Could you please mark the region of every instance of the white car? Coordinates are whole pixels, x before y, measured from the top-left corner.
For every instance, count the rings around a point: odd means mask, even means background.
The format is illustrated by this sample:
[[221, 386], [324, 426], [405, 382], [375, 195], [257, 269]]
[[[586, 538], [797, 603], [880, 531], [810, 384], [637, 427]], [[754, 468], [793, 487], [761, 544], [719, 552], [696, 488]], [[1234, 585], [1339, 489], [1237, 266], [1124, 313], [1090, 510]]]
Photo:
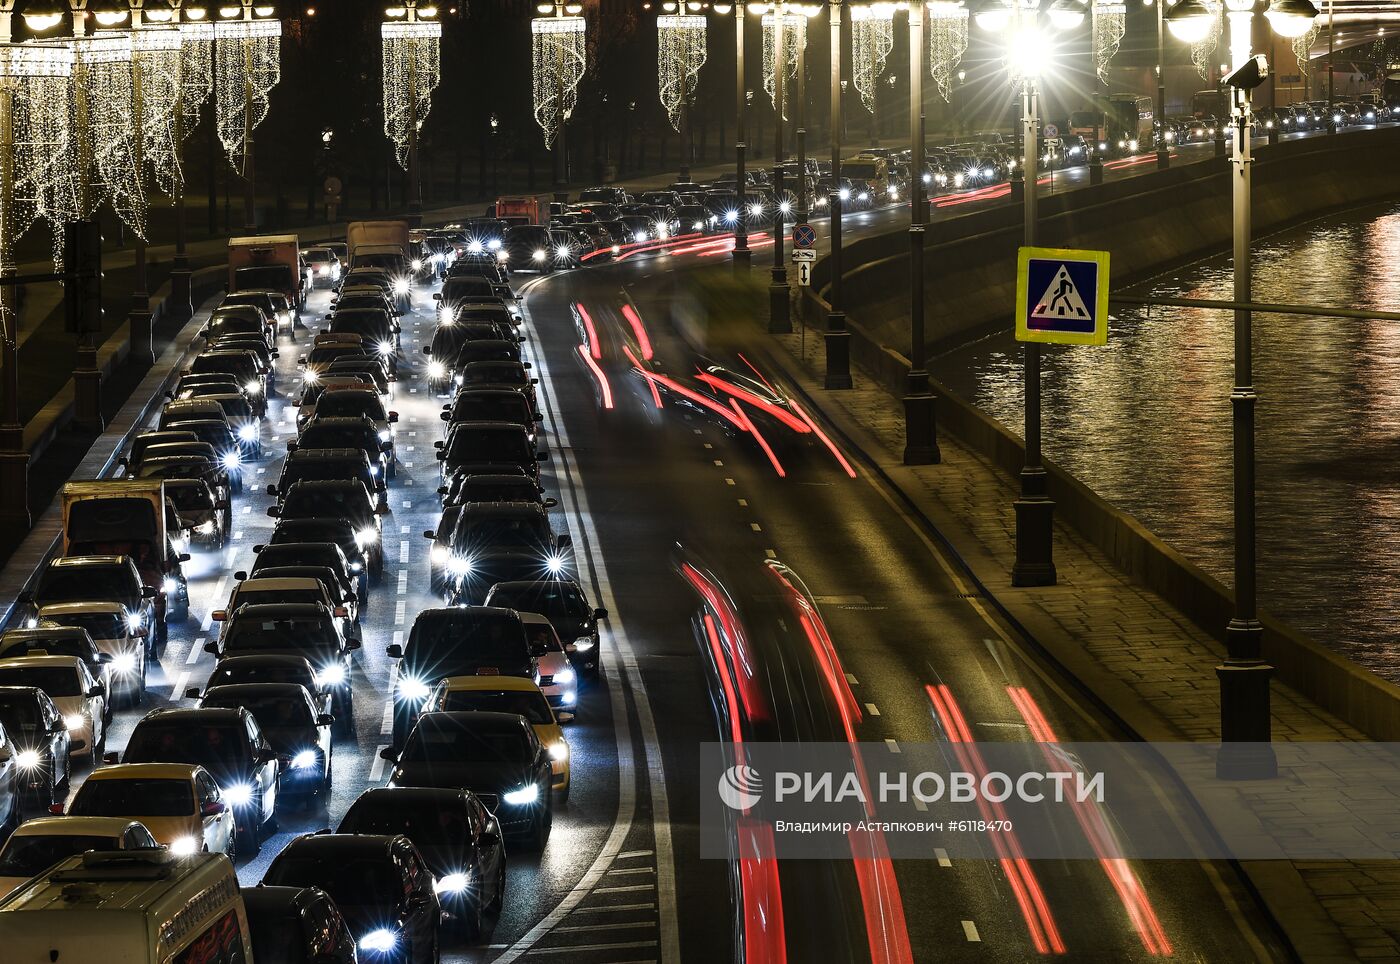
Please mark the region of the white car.
[[537, 684], [552, 708], [573, 708], [577, 702], [577, 677], [562, 643], [549, 620], [544, 616], [536, 613], [520, 612], [519, 616], [524, 626], [537, 667]]
[[0, 686], [23, 686], [36, 687], [48, 695], [61, 715], [70, 737], [70, 756], [80, 753], [88, 756], [95, 762], [101, 757], [106, 735], [104, 690], [78, 656], [29, 656], [0, 660]]
[[55, 604], [42, 607], [36, 615], [35, 626], [47, 621], [67, 626], [77, 626], [87, 630], [100, 652], [111, 656], [110, 666], [113, 686], [107, 691], [114, 701], [120, 699], [124, 705], [131, 706], [143, 702], [145, 697], [147, 662], [146, 627], [143, 621], [128, 612], [121, 603], [101, 601]]
[[95, 817], [47, 816], [30, 820], [19, 826], [0, 850], [0, 898], [7, 896], [26, 882], [67, 857], [92, 850], [114, 851], [123, 850], [152, 850], [160, 847], [143, 823], [122, 817]]

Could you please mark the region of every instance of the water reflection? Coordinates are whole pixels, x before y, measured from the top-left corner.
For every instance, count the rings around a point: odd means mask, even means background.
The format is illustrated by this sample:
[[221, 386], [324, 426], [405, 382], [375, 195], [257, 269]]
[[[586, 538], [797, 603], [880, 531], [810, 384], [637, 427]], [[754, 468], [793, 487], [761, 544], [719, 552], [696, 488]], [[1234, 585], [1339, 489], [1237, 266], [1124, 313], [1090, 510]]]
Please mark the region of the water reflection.
[[[1400, 323], [1263, 314], [1255, 320], [1255, 371], [1258, 390], [1259, 536], [1261, 606], [1390, 679], [1400, 681], [1400, 489]], [[1228, 312], [1158, 308], [1120, 311], [1107, 347], [1046, 350], [1044, 392], [1044, 445], [1046, 454], [1229, 585], [1232, 553], [1229, 391], [1232, 383], [1232, 318]], [[1400, 204], [1348, 213], [1272, 237], [1255, 247], [1255, 296], [1258, 300], [1400, 310]], [[1020, 352], [1010, 333], [979, 341], [937, 358], [932, 367], [943, 382], [1011, 427], [1022, 425]], [[1157, 295], [1224, 299], [1233, 295], [1229, 257], [1199, 263], [1152, 286]]]

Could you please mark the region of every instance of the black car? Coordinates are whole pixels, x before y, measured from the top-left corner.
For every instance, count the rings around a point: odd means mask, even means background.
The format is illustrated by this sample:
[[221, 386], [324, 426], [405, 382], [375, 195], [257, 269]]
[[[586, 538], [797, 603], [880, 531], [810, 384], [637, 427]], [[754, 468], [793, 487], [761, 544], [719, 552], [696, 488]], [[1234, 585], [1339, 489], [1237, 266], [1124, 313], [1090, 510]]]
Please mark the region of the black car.
[[199, 435], [191, 431], [181, 430], [154, 431], [141, 433], [134, 437], [127, 455], [118, 460], [118, 464], [124, 468], [130, 465], [140, 464], [145, 451], [152, 446], [166, 444], [201, 441]]
[[597, 676], [600, 664], [600, 638], [598, 622], [607, 618], [607, 610], [590, 606], [581, 586], [573, 579], [559, 578], [546, 580], [499, 582], [493, 586], [485, 598], [485, 605], [541, 614], [548, 619], [563, 642], [571, 663], [579, 673]]
[[439, 957], [439, 922], [442, 909], [433, 888], [433, 875], [413, 844], [404, 835], [316, 834], [297, 837], [274, 859], [261, 883], [272, 886], [317, 887], [329, 894], [351, 928], [362, 960], [398, 964], [437, 964]]
[[155, 658], [164, 641], [164, 621], [156, 616], [157, 589], [145, 585], [134, 561], [126, 555], [81, 555], [76, 554], [51, 560], [42, 570], [35, 590], [22, 592], [17, 601], [32, 606], [35, 611], [52, 604], [100, 601], [122, 604], [128, 614], [128, 620], [138, 630], [144, 630], [148, 657]]
[[506, 253], [508, 267], [513, 271], [520, 271], [524, 270], [546, 272], [552, 271], [554, 264], [551, 255], [552, 240], [550, 230], [546, 227], [534, 225], [518, 225], [507, 228], [502, 249]]
[[540, 503], [509, 503], [472, 503], [461, 508], [447, 543], [448, 555], [446, 563], [449, 574], [455, 578], [459, 594], [473, 599], [484, 595], [491, 585], [483, 582], [484, 574], [474, 572], [474, 561], [479, 555], [503, 551], [532, 555], [536, 561], [536, 576], [563, 573], [572, 538], [566, 534], [556, 536], [550, 525], [546, 509]]
[[463, 474], [454, 476], [450, 485], [440, 486], [437, 493], [442, 497], [444, 506], [459, 505], [471, 502], [536, 502], [549, 509], [557, 505], [557, 500], [545, 497], [541, 486], [522, 472], [489, 474]]
[[333, 716], [322, 712], [304, 686], [293, 682], [222, 685], [206, 688], [200, 701], [200, 708], [242, 708], [251, 713], [258, 723], [263, 735], [278, 757], [280, 780], [280, 793], [309, 805], [318, 800], [328, 801], [332, 783], [332, 734]]
[[[271, 546], [255, 547], [256, 555], [251, 569], [247, 573], [240, 571], [235, 573], [235, 579], [239, 580], [258, 575], [264, 571], [292, 567], [312, 567], [331, 571], [340, 586], [340, 595], [355, 592], [359, 579], [350, 562], [337, 544], [325, 542], [313, 543], [299, 543], [289, 542]], [[366, 600], [356, 592], [357, 614], [362, 615]]]
[[448, 598], [449, 603], [461, 605], [481, 605], [491, 588], [499, 582], [534, 581], [550, 578], [552, 574], [536, 552], [511, 549], [488, 549], [473, 553], [467, 566], [463, 566], [460, 560], [455, 565], [456, 570]]
[[[293, 683], [301, 686], [311, 695], [319, 713], [329, 713], [331, 707], [331, 695], [327, 688], [317, 677], [315, 669], [305, 657], [293, 654], [267, 653], [257, 653], [249, 655], [230, 656], [218, 661], [206, 684], [206, 690], [221, 686], [269, 683]], [[184, 694], [185, 698], [198, 699], [203, 695], [198, 688], [188, 688]]]
[[0, 686], [0, 724], [11, 745], [10, 749], [17, 768], [17, 784], [24, 804], [47, 808], [66, 799], [71, 778], [70, 740], [63, 716], [45, 691], [35, 686]]
[[535, 666], [523, 624], [515, 611], [477, 606], [425, 609], [415, 618], [406, 645], [392, 644], [386, 649], [389, 657], [400, 660], [394, 697], [393, 746], [402, 746], [419, 713], [419, 709], [435, 683], [450, 676], [489, 674], [513, 675], [534, 678]]
[[450, 404], [444, 406], [441, 418], [451, 426], [467, 422], [488, 422], [516, 424], [526, 428], [531, 446], [536, 444], [538, 426], [543, 420], [543, 415], [537, 412], [523, 393], [510, 388], [472, 388], [459, 391]]
[[246, 911], [252, 947], [258, 964], [357, 964], [356, 943], [353, 933], [335, 903], [325, 891], [317, 887], [260, 886], [255, 888], [242, 888], [241, 895]]
[[552, 796], [553, 770], [548, 751], [538, 739], [531, 724], [519, 715], [484, 711], [441, 711], [422, 714], [400, 752], [387, 747], [381, 755], [395, 763], [389, 786], [464, 789], [472, 791], [493, 814], [505, 835], [522, 841], [530, 849], [543, 850], [552, 828]]
[[392, 440], [382, 436], [374, 421], [364, 417], [327, 417], [315, 418], [301, 430], [296, 441], [288, 444], [288, 453], [304, 448], [357, 448], [364, 452], [371, 466], [378, 467], [378, 478], [393, 478]]
[[378, 475], [377, 464], [371, 465], [361, 449], [307, 449], [299, 448], [284, 460], [282, 470], [276, 483], [269, 484], [266, 491], [270, 495], [278, 496], [280, 501], [294, 483], [304, 481], [358, 480], [374, 498], [377, 505], [386, 505], [387, 485]]
[[438, 460], [442, 462], [442, 477], [449, 481], [458, 474], [492, 474], [502, 471], [523, 470], [532, 479], [538, 481], [539, 473], [538, 465], [539, 454], [530, 441], [530, 432], [522, 425], [505, 422], [460, 423], [447, 440], [434, 443]]
[[268, 515], [287, 521], [306, 519], [345, 519], [353, 528], [355, 540], [366, 556], [371, 575], [376, 578], [382, 573], [384, 558], [379, 517], [382, 512], [378, 499], [367, 492], [361, 482], [353, 480], [295, 481], [282, 496], [281, 505], [268, 507]]
[[350, 717], [353, 712], [353, 689], [351, 683], [351, 653], [360, 647], [360, 640], [342, 637], [334, 614], [323, 605], [311, 603], [282, 603], [245, 605], [231, 615], [219, 640], [206, 643], [204, 648], [219, 658], [256, 653], [280, 653], [304, 657], [313, 665], [320, 684], [333, 694], [335, 713]]
[[[225, 801], [232, 807], [236, 821], [238, 849], [244, 853], [255, 852], [263, 836], [273, 826], [279, 784], [277, 755], [251, 714], [242, 708], [200, 709], [166, 707], [152, 711], [138, 721], [120, 758], [122, 763], [182, 763], [202, 766], [219, 784]], [[116, 753], [109, 753], [107, 763], [117, 763]]]
[[505, 889], [505, 853], [499, 826], [489, 811], [473, 793], [459, 788], [370, 788], [356, 799], [336, 829], [337, 834], [405, 835], [414, 843], [435, 877], [435, 889], [444, 909], [471, 940], [483, 935], [500, 915]]
[[[363, 604], [367, 599], [367, 593], [370, 580], [366, 554], [355, 537], [355, 531], [351, 523], [343, 519], [279, 519], [266, 546], [273, 546], [288, 543], [332, 543], [338, 546], [347, 560], [351, 571], [357, 575], [360, 581], [357, 592]], [[261, 553], [262, 549], [255, 545], [254, 553]]]

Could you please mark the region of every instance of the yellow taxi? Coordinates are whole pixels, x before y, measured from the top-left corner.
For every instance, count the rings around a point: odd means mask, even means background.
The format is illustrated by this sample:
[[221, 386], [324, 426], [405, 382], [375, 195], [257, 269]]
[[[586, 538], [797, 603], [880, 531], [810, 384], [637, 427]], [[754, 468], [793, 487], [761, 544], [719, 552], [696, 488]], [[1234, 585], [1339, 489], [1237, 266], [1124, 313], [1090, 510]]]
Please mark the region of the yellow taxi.
[[[66, 812], [72, 816], [97, 817], [123, 817], [143, 823], [157, 842], [179, 855], [201, 852], [220, 852], [232, 856], [235, 851], [235, 819], [233, 811], [224, 800], [218, 784], [204, 768], [196, 765], [167, 763], [134, 763], [100, 767], [91, 773], [78, 790]], [[62, 812], [61, 806], [54, 806], [54, 812]]]
[[539, 687], [529, 678], [499, 675], [450, 676], [437, 684], [423, 706], [422, 712], [439, 711], [486, 711], [518, 714], [530, 723], [541, 743], [547, 747], [552, 764], [554, 793], [557, 800], [565, 803], [569, 797], [570, 783], [569, 747], [559, 724], [573, 721], [573, 713], [562, 711], [556, 713]]

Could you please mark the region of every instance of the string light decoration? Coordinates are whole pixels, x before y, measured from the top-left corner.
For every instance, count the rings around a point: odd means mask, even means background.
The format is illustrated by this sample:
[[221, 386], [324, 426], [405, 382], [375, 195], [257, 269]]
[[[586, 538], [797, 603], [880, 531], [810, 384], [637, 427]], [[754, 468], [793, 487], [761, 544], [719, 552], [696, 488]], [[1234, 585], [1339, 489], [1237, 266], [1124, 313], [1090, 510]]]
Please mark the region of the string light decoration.
[[968, 46], [969, 13], [966, 7], [952, 0], [936, 0], [928, 5], [929, 19], [927, 24], [928, 38], [928, 55], [931, 75], [944, 101], [950, 102], [953, 74]]
[[1311, 73], [1311, 48], [1320, 33], [1321, 27], [1319, 19], [1315, 18], [1305, 33], [1291, 40], [1291, 47], [1296, 59], [1301, 77], [1305, 84]]
[[[281, 22], [276, 20], [218, 22], [215, 26], [215, 101], [217, 134], [235, 171], [244, 175], [246, 160], [246, 137], [260, 125], [268, 113], [268, 94], [280, 81]], [[250, 123], [245, 126], [245, 109], [250, 109]]]
[[876, 84], [887, 58], [893, 47], [893, 17], [896, 6], [890, 2], [868, 6], [851, 6], [852, 30], [852, 79], [866, 110], [873, 114], [875, 110], [875, 94]]
[[1095, 0], [1093, 12], [1092, 37], [1096, 73], [1101, 81], [1108, 83], [1108, 66], [1119, 49], [1126, 29], [1126, 7], [1125, 3], [1107, 2], [1099, 2]]
[[1223, 31], [1223, 4], [1214, 0], [1203, 0], [1213, 14], [1209, 33], [1199, 42], [1191, 46], [1191, 59], [1202, 79], [1209, 80], [1212, 66], [1215, 62], [1215, 56]]
[[691, 99], [695, 90], [698, 73], [707, 60], [707, 22], [703, 15], [664, 15], [657, 17], [659, 97], [673, 128], [679, 133], [682, 103]]
[[762, 65], [765, 89], [773, 103], [775, 111], [779, 109], [775, 93], [776, 47], [777, 35], [781, 34], [784, 50], [783, 57], [785, 66], [784, 85], [785, 95], [782, 107], [783, 115], [786, 120], [787, 104], [791, 99], [797, 73], [799, 51], [806, 48], [806, 17], [800, 14], [779, 14], [769, 13], [762, 16], [763, 44], [763, 61]]
[[69, 86], [72, 135], [69, 139], [69, 185], [65, 198], [55, 199], [65, 210], [65, 221], [92, 218], [103, 203], [108, 203], [134, 235], [145, 239], [147, 202], [141, 173], [137, 167], [133, 123], [133, 46], [131, 33], [107, 33], [68, 39], [74, 50], [74, 75]]
[[179, 27], [172, 25], [148, 25], [132, 31], [134, 77], [139, 77], [141, 150], [146, 167], [154, 177], [155, 183], [162, 193], [173, 196], [182, 176], [176, 141], [176, 113], [181, 106], [183, 43]]
[[417, 21], [413, 22], [386, 22], [381, 27], [385, 133], [394, 145], [396, 158], [400, 166], [407, 170], [410, 126], [416, 125], [420, 130], [430, 111], [432, 93], [440, 82], [440, 55], [441, 25], [436, 22]]
[[[39, 219], [56, 228], [69, 216], [71, 171], [65, 165], [70, 155], [70, 123], [68, 89], [73, 70], [74, 50], [65, 44], [0, 44], [0, 82], [12, 98], [10, 134], [13, 146], [11, 181], [0, 189], [0, 207], [4, 207], [4, 232], [0, 234], [0, 263], [13, 264], [13, 244]], [[5, 331], [13, 331], [12, 318], [6, 318]]]
[[213, 89], [213, 58], [214, 24], [207, 22], [190, 22], [179, 25], [182, 43], [181, 83], [182, 91], [180, 104], [182, 112], [181, 137], [188, 137], [199, 124], [203, 106]]
[[534, 115], [543, 133], [546, 149], [551, 148], [561, 123], [571, 115], [577, 103], [577, 87], [586, 69], [586, 23], [584, 18], [571, 16], [557, 17], [552, 16], [532, 19], [532, 54]]

